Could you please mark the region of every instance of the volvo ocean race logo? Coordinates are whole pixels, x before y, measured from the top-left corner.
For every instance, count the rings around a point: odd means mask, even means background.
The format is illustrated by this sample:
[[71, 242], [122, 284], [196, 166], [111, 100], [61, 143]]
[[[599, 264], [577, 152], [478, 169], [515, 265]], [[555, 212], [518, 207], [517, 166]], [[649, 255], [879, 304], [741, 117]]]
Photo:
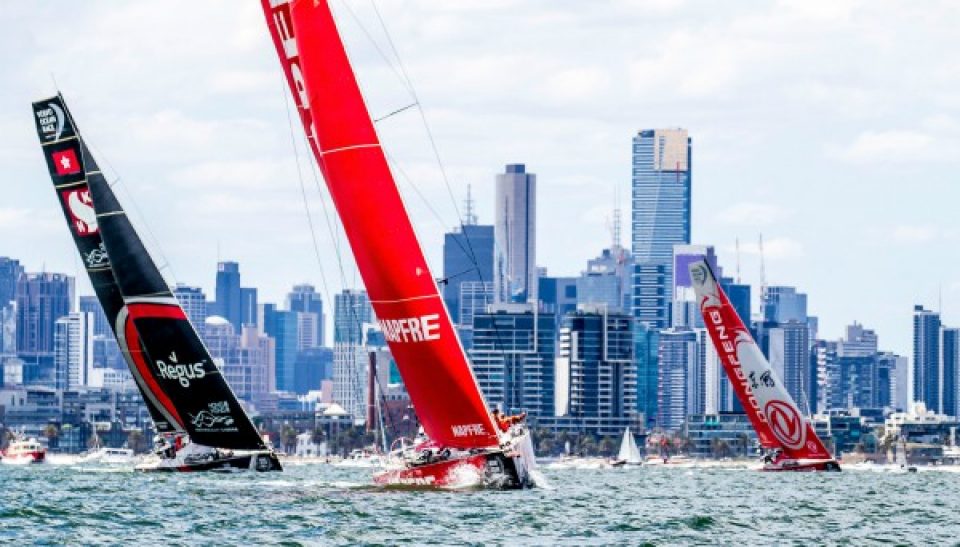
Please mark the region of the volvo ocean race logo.
[[65, 114], [58, 104], [52, 102], [47, 104], [47, 108], [35, 111], [40, 131], [44, 140], [51, 141], [59, 140], [63, 132], [65, 121]]
[[788, 448], [796, 450], [801, 448], [804, 444], [805, 438], [805, 429], [803, 420], [795, 406], [791, 405], [784, 401], [778, 400], [771, 400], [766, 404], [765, 411], [769, 423], [774, 434], [781, 443]]
[[212, 402], [208, 404], [208, 409], [201, 410], [197, 415], [191, 415], [191, 422], [197, 430], [208, 429], [212, 429], [216, 426], [228, 427], [233, 426], [235, 422], [234, 418], [230, 414], [229, 405], [227, 401], [221, 401], [219, 402]]
[[85, 188], [67, 189], [61, 193], [61, 198], [66, 207], [70, 217], [70, 222], [75, 233], [79, 236], [89, 236], [98, 233], [98, 225], [95, 211], [89, 189]]
[[168, 357], [170, 363], [160, 360], [156, 360], [156, 366], [161, 377], [170, 380], [176, 380], [185, 388], [190, 386], [190, 380], [204, 378], [206, 374], [203, 361], [190, 364], [180, 364], [174, 351]]

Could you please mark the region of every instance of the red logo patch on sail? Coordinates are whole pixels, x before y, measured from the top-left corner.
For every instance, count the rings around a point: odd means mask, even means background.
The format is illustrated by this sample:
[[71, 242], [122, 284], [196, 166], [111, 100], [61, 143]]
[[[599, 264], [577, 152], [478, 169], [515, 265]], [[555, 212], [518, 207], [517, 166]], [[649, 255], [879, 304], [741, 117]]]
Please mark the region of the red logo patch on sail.
[[85, 188], [64, 190], [61, 194], [61, 198], [70, 216], [70, 222], [76, 234], [80, 236], [89, 236], [98, 232], [98, 224], [92, 200], [89, 189]]
[[78, 173], [82, 170], [74, 150], [69, 148], [59, 151], [53, 151], [51, 155], [55, 169], [57, 175], [61, 176]]
[[775, 436], [785, 447], [796, 450], [804, 446], [805, 434], [804, 421], [795, 407], [781, 400], [770, 400], [765, 407], [765, 412], [771, 428]]

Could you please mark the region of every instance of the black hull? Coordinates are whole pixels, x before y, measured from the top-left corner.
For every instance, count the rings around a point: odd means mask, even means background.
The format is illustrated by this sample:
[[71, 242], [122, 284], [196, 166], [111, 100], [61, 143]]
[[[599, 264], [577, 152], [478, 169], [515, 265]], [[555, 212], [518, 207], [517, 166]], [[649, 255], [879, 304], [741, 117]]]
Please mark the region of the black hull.
[[222, 458], [202, 462], [164, 465], [162, 460], [157, 466], [136, 467], [136, 471], [147, 472], [201, 472], [205, 471], [218, 472], [253, 471], [261, 472], [282, 471], [283, 469], [276, 455], [272, 453], [253, 453]]

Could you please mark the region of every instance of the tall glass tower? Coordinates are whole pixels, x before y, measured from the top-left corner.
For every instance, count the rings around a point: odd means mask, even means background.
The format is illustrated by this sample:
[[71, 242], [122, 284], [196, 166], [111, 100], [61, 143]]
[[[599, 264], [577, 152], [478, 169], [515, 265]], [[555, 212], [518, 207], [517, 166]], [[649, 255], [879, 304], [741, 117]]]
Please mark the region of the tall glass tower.
[[536, 302], [538, 273], [535, 265], [536, 187], [536, 175], [525, 171], [525, 164], [507, 164], [504, 173], [496, 174], [495, 221], [495, 245], [494, 282], [496, 302]]
[[632, 146], [632, 212], [631, 223], [634, 266], [631, 285], [631, 311], [638, 324], [635, 330], [635, 354], [637, 362], [638, 392], [638, 411], [643, 412], [648, 421], [658, 415], [657, 385], [659, 377], [657, 338], [659, 331], [670, 327], [673, 287], [673, 246], [691, 243], [691, 142], [686, 129], [651, 129], [640, 131], [634, 136]]

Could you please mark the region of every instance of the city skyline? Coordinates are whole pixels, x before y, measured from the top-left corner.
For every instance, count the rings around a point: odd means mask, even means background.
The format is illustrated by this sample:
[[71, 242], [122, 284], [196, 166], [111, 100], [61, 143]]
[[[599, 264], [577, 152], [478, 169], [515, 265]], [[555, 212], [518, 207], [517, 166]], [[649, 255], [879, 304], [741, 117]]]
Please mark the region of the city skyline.
[[[800, 2], [718, 8], [672, 0], [639, 7], [623, 3], [587, 15], [567, 6], [502, 2], [445, 6], [383, 4], [385, 16], [429, 116], [458, 204], [473, 183], [481, 223], [492, 223], [493, 176], [507, 163], [523, 162], [539, 176], [538, 261], [554, 275], [576, 275], [607, 243], [606, 216], [629, 192], [629, 137], [642, 127], [687, 127], [697, 147], [692, 243], [715, 245], [722, 266], [734, 270], [733, 242], [740, 236], [742, 280], [758, 288], [757, 232], [765, 232], [768, 285], [791, 285], [810, 295], [810, 313], [819, 317], [822, 337], [840, 339], [845, 325], [856, 319], [877, 332], [884, 348], [910, 354], [910, 311], [915, 303], [942, 311], [945, 324], [959, 324], [960, 284], [953, 259], [941, 252], [960, 235], [942, 191], [949, 189], [960, 124], [950, 92], [957, 80], [940, 54], [950, 46], [953, 17], [931, 19], [921, 7], [847, 3], [816, 6]], [[12, 31], [4, 35], [7, 94], [0, 110], [4, 156], [11, 182], [0, 215], [0, 230], [31, 237], [8, 237], [2, 254], [19, 257], [28, 270], [76, 273], [79, 264], [51, 198], [25, 104], [54, 91], [48, 75], [53, 72], [112, 177], [122, 172], [121, 197], [148, 226], [163, 248], [168, 280], [198, 285], [213, 295], [209, 265], [228, 258], [244, 264], [246, 283], [262, 288], [261, 301], [279, 302], [291, 283], [312, 282], [329, 302], [342, 286], [359, 287], [349, 265], [342, 284], [326, 228], [317, 228], [330, 289], [323, 289], [305, 217], [277, 69], [256, 6], [191, 6], [192, 19], [145, 30], [131, 22], [147, 17], [172, 17], [143, 5], [14, 7], [0, 15]], [[441, 239], [458, 221], [427, 146], [416, 149], [403, 141], [426, 142], [415, 115], [399, 114], [378, 125], [392, 156], [441, 213], [436, 219], [404, 177], [398, 177], [435, 275], [439, 275]], [[346, 21], [344, 31], [374, 113], [388, 113], [405, 104], [404, 90], [355, 26]], [[34, 28], [57, 34], [67, 24], [78, 40], [70, 51], [30, 38]], [[569, 37], [593, 35], [612, 26], [609, 40], [576, 52]], [[896, 44], [874, 31], [895, 22], [899, 30]], [[326, 223], [314, 190], [310, 207], [318, 227]], [[650, 37], [645, 48], [628, 39], [640, 30]], [[116, 55], [108, 45], [118, 39], [126, 43], [126, 55]], [[301, 166], [309, 190], [315, 183], [301, 152]], [[296, 274], [278, 280], [276, 270]]]

